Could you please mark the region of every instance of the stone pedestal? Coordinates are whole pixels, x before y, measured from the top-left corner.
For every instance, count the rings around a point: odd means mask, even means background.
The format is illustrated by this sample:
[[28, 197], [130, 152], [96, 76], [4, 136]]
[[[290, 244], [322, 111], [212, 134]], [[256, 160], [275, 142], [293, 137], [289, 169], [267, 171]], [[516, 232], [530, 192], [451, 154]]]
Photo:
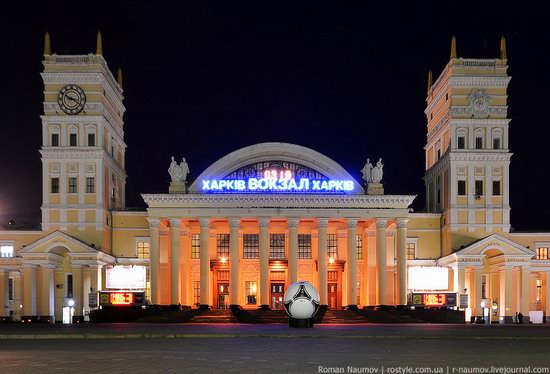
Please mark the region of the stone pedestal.
[[370, 195], [383, 195], [384, 193], [384, 189], [382, 184], [380, 183], [369, 183], [367, 186], [367, 194]]
[[171, 182], [169, 186], [169, 193], [186, 193], [187, 191], [186, 182]]

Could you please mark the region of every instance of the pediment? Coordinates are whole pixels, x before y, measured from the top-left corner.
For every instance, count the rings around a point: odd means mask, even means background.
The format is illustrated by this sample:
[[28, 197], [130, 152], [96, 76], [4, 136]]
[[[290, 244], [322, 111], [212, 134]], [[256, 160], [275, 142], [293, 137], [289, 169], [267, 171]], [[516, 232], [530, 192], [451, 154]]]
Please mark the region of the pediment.
[[536, 254], [533, 251], [499, 234], [495, 233], [483, 239], [477, 241], [454, 253], [457, 257], [466, 256], [480, 256], [491, 250], [496, 250], [500, 252], [505, 256], [532, 257]]
[[97, 255], [100, 251], [84, 242], [81, 241], [67, 234], [60, 231], [55, 231], [22, 248], [18, 252], [18, 254], [31, 254], [52, 253], [59, 254], [59, 252], [66, 252], [76, 254], [86, 254]]

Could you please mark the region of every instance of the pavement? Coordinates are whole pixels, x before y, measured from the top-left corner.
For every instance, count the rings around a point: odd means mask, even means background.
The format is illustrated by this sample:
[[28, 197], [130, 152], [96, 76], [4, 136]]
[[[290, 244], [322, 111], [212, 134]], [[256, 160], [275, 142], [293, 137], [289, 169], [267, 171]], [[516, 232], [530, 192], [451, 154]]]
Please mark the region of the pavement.
[[523, 368], [522, 374], [550, 373], [550, 325], [442, 325], [428, 324], [406, 325], [317, 325], [311, 329], [292, 329], [285, 325], [203, 324], [160, 325], [156, 324], [101, 324], [69, 326], [63, 325], [9, 325], [0, 325], [0, 373], [55, 373], [59, 372], [84, 373], [101, 371], [111, 373], [351, 373], [388, 374], [512, 374], [512, 370]]

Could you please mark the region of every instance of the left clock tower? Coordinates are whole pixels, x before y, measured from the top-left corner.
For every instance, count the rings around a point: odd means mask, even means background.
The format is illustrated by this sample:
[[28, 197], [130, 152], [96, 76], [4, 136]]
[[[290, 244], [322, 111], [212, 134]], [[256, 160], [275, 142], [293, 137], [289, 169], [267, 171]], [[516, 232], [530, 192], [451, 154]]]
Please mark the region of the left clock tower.
[[49, 35], [46, 33], [42, 77], [44, 84], [44, 113], [42, 117], [42, 144], [41, 151], [43, 180], [42, 228], [46, 231], [62, 230], [106, 252], [111, 252], [112, 211], [123, 209], [125, 205], [125, 148], [123, 126], [124, 110], [121, 71], [116, 80], [103, 57], [101, 36], [98, 32], [96, 53], [84, 55], [52, 55]]

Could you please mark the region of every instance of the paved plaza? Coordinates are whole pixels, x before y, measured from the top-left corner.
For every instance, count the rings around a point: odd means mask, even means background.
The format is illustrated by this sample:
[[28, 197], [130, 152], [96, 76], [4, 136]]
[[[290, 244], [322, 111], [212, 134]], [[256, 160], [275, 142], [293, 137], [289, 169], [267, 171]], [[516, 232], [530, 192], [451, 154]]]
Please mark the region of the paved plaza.
[[0, 373], [67, 372], [83, 373], [100, 371], [112, 373], [168, 372], [181, 373], [293, 373], [348, 372], [348, 367], [375, 374], [398, 374], [398, 370], [423, 370], [422, 373], [429, 373], [426, 368], [434, 368], [434, 372], [457, 373], [460, 368], [484, 368], [492, 370], [530, 367], [531, 371], [549, 367], [550, 327], [529, 325], [495, 326], [463, 325], [357, 325], [336, 326], [319, 325], [312, 329], [291, 329], [283, 325], [159, 325], [113, 324], [76, 326], [48, 325], [0, 325]]

